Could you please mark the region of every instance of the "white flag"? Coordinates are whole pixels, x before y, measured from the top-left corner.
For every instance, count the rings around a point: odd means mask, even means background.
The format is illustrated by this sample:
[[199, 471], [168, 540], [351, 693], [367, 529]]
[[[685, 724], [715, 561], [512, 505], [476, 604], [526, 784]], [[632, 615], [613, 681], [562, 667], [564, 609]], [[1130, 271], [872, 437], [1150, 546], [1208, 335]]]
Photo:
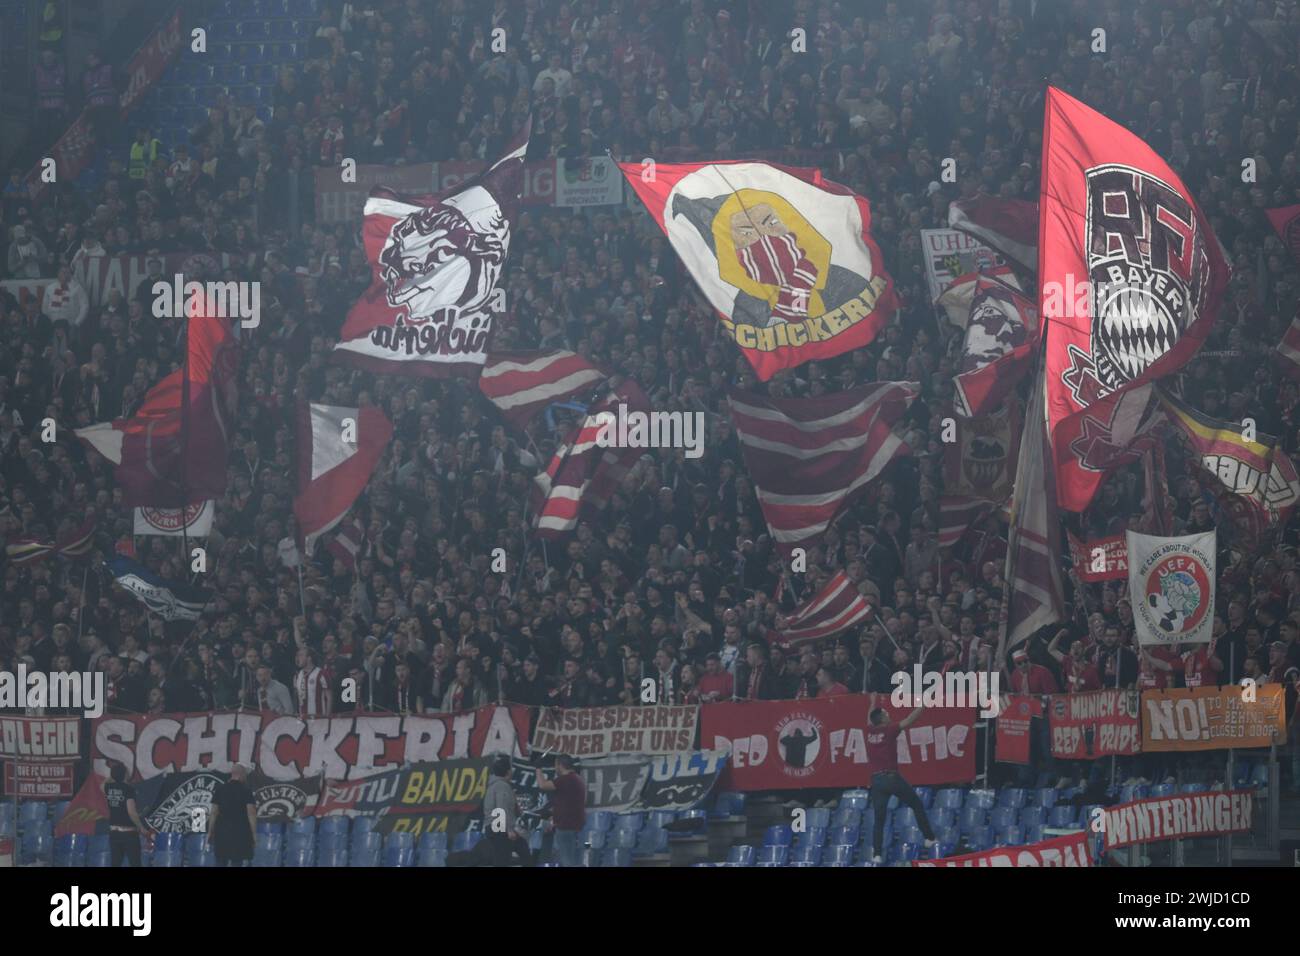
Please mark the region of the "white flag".
[[1128, 531], [1126, 535], [1129, 561], [1129, 590], [1139, 644], [1145, 646], [1208, 643], [1213, 639], [1217, 532], [1180, 537], [1155, 537]]
[[214, 502], [210, 499], [200, 503], [188, 505], [184, 510], [184, 519], [180, 508], [166, 508], [138, 507], [134, 509], [134, 535], [178, 536], [205, 537], [210, 534], [214, 511]]

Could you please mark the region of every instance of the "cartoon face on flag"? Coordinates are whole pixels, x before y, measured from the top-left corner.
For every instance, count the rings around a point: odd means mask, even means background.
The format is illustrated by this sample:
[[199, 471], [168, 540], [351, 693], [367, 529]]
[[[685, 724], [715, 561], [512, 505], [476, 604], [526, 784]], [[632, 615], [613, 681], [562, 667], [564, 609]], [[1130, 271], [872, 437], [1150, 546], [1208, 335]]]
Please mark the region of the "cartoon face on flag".
[[373, 189], [364, 207], [363, 240], [372, 269], [372, 283], [350, 309], [333, 358], [338, 362], [376, 372], [432, 377], [477, 377], [482, 369], [494, 321], [504, 309], [504, 293], [498, 286], [509, 251], [511, 232], [521, 191], [529, 131], [526, 127], [500, 159], [476, 178], [435, 195], [405, 195], [383, 187]]
[[869, 235], [870, 215], [866, 201], [839, 185], [823, 180], [818, 170], [790, 169], [762, 163], [729, 163], [658, 165], [653, 179], [645, 180], [639, 164], [623, 164], [628, 180], [664, 230], [673, 247], [763, 381], [778, 370], [840, 354], [870, 342], [896, 305], [890, 279], [883, 271], [880, 253]]
[[485, 309], [502, 270], [509, 247], [508, 221], [498, 202], [486, 189], [476, 186], [431, 206], [419, 206], [392, 225], [378, 258], [389, 305], [404, 308], [407, 325], [423, 325], [442, 308], [471, 312]]

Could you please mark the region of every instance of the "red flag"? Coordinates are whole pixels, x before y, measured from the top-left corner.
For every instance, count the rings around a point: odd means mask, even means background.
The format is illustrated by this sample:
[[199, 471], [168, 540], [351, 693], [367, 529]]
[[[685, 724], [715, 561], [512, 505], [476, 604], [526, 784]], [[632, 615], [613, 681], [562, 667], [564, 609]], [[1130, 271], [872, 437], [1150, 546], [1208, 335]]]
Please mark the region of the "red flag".
[[590, 392], [608, 377], [607, 373], [574, 352], [560, 349], [533, 351], [494, 351], [489, 354], [479, 381], [480, 389], [515, 427], [521, 429], [550, 404]]
[[1023, 200], [1005, 199], [987, 196], [978, 196], [952, 202], [949, 206], [949, 226], [960, 230], [974, 237], [1030, 272], [1036, 271], [1038, 264], [1038, 243], [1039, 217], [1037, 204]]
[[898, 305], [892, 283], [871, 233], [868, 201], [822, 176], [820, 171], [745, 161], [644, 166], [635, 162], [619, 166], [721, 319], [727, 334], [734, 340], [762, 380], [807, 361], [834, 357], [870, 343]]
[[935, 305], [943, 309], [951, 324], [964, 329], [968, 323], [978, 287], [981, 280], [1000, 283], [1014, 291], [1020, 291], [1020, 284], [1011, 268], [1004, 265], [984, 267], [978, 271], [960, 275], [951, 280], [935, 301]]
[[524, 162], [530, 127], [526, 126], [501, 159], [480, 175], [438, 195], [404, 196], [381, 186], [373, 190], [364, 207], [363, 240], [372, 269], [372, 283], [349, 312], [334, 354], [335, 361], [376, 372], [429, 377], [477, 377], [483, 368], [494, 315], [504, 311], [503, 294], [498, 285], [508, 253], [524, 179]]
[[977, 281], [967, 324], [959, 373], [954, 379], [955, 392], [954, 405], [958, 413], [967, 418], [983, 414], [1003, 403], [1014, 387], [1030, 370], [1039, 336], [1038, 312], [1031, 302], [1001, 283], [980, 277]]
[[184, 366], [163, 378], [149, 391], [133, 417], [77, 429], [75, 434], [116, 465], [115, 478], [122, 489], [124, 507], [177, 508], [223, 496], [226, 486], [227, 437], [236, 407], [238, 348], [227, 319], [216, 316], [210, 301], [201, 312], [187, 318], [187, 357]]
[[778, 641], [787, 646], [794, 646], [832, 636], [854, 626], [870, 614], [871, 608], [844, 571], [839, 571], [813, 597], [786, 619], [778, 633]]
[[1283, 339], [1277, 347], [1277, 355], [1282, 361], [1284, 371], [1293, 378], [1300, 378], [1300, 313], [1293, 320], [1287, 330]]
[[778, 546], [787, 554], [795, 547], [812, 547], [854, 495], [860, 493], [895, 458], [912, 453], [909, 446], [891, 430], [919, 392], [915, 383], [876, 383], [812, 398], [776, 399], [737, 390], [729, 394], [733, 420], [748, 471], [754, 481], [763, 514]]
[[358, 554], [365, 541], [365, 530], [359, 519], [354, 518], [350, 521], [343, 523], [336, 534], [326, 546], [329, 553], [351, 570], [355, 568]]
[[298, 465], [298, 491], [294, 501], [294, 512], [298, 527], [298, 541], [306, 555], [312, 555], [317, 537], [339, 523], [365, 488], [392, 435], [393, 427], [381, 410], [373, 406], [357, 408], [304, 403], [299, 410], [297, 445]]
[[1047, 422], [1055, 462], [1059, 505], [1073, 511], [1085, 510], [1105, 474], [1084, 460], [1080, 451], [1100, 435], [1114, 410], [1099, 408], [1101, 402], [1181, 368], [1200, 347], [1211, 327], [1231, 271], [1204, 215], [1176, 173], [1140, 138], [1056, 88], [1048, 88], [1043, 144], [1039, 249], [1040, 311], [1046, 320]]
[[959, 543], [968, 532], [993, 512], [996, 506], [993, 502], [980, 498], [965, 496], [942, 496], [939, 501], [940, 513], [940, 526], [937, 540], [940, 548], [949, 548]]
[[1265, 211], [1269, 220], [1298, 265], [1300, 265], [1300, 204]]
[[71, 834], [94, 835], [99, 822], [108, 820], [109, 812], [104, 787], [107, 778], [95, 772], [91, 771], [55, 825], [54, 836], [59, 837]]

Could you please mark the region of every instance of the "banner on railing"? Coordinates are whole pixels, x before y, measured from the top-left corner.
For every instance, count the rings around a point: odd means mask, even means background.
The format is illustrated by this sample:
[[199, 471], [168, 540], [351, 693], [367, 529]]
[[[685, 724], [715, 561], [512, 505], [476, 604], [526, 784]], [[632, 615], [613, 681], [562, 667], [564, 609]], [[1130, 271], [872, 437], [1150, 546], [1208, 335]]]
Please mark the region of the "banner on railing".
[[1286, 741], [1285, 689], [1280, 685], [1270, 684], [1245, 686], [1231, 685], [1144, 691], [1141, 698], [1142, 750], [1146, 752], [1193, 751], [1234, 748], [1264, 747]]
[[1061, 759], [1087, 759], [1115, 755], [1132, 755], [1140, 752], [1141, 732], [1138, 710], [1138, 696], [1136, 691], [1110, 689], [1069, 695], [1051, 695], [1048, 705], [1049, 723], [1052, 756]]
[[1251, 830], [1253, 810], [1253, 792], [1245, 790], [1196, 793], [1145, 799], [1106, 809], [1098, 819], [1104, 836], [1106, 850], [1157, 841], [1193, 837], [1215, 837]]
[[1002, 848], [933, 860], [914, 860], [911, 867], [1090, 867], [1089, 835], [1085, 830], [1028, 845]]

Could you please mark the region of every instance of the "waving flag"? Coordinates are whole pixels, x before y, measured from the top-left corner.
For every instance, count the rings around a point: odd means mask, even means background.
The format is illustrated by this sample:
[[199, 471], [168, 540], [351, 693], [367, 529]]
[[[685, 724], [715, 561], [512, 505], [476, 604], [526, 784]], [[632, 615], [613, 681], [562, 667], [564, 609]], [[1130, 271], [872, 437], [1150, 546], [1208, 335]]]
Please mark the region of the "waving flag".
[[935, 305], [943, 309], [950, 323], [963, 329], [967, 326], [981, 281], [1000, 283], [1014, 291], [1020, 291], [1020, 285], [1012, 269], [1005, 265], [990, 265], [978, 271], [960, 275], [951, 280], [935, 300]]
[[891, 282], [871, 233], [868, 201], [822, 176], [820, 171], [740, 161], [686, 164], [657, 164], [650, 175], [640, 163], [624, 163], [619, 166], [721, 319], [724, 327], [762, 379], [810, 360], [831, 358], [869, 343], [898, 305]]
[[960, 421], [956, 431], [956, 441], [945, 444], [943, 453], [944, 489], [951, 496], [975, 498], [1001, 505], [1009, 501], [1015, 480], [1019, 446], [1022, 430], [1022, 407], [1019, 399], [1012, 396], [998, 408], [984, 415]]
[[1045, 402], [1043, 374], [1040, 370], [1036, 379], [1026, 415], [1024, 432], [1021, 440], [1015, 488], [1012, 504], [1005, 577], [1007, 593], [1004, 599], [1006, 618], [1002, 626], [997, 660], [1005, 663], [1006, 653], [1028, 640], [1041, 628], [1063, 619], [1064, 597], [1060, 562], [1062, 551], [1059, 520], [1052, 489], [1051, 459], [1046, 453]]
[[334, 353], [335, 361], [376, 372], [429, 377], [477, 377], [483, 368], [495, 313], [505, 311], [499, 282], [508, 254], [522, 188], [529, 130], [527, 126], [502, 157], [481, 175], [440, 194], [408, 197], [382, 187], [373, 190], [364, 207], [363, 241], [372, 267], [372, 284], [350, 310]]
[[1001, 283], [980, 277], [977, 281], [963, 345], [963, 353], [958, 374], [954, 379], [955, 393], [954, 404], [958, 414], [968, 418], [989, 412], [1005, 401], [1015, 386], [1030, 370], [1039, 336], [1039, 321], [1036, 308], [1024, 297]]
[[871, 612], [871, 608], [844, 571], [839, 571], [824, 585], [822, 589], [785, 621], [777, 633], [777, 639], [781, 644], [790, 647], [832, 636], [845, 630], [864, 620]]
[[1075, 512], [1086, 508], [1105, 474], [1080, 455], [1083, 448], [1097, 443], [1118, 444], [1109, 432], [1116, 407], [1104, 400], [1178, 370], [1193, 356], [1209, 332], [1231, 272], [1216, 237], [1180, 178], [1148, 145], [1130, 132], [1057, 89], [1048, 89], [1043, 145], [1039, 254], [1040, 310], [1046, 320], [1047, 418], [1061, 506]]
[[795, 547], [812, 547], [854, 495], [860, 492], [893, 460], [912, 451], [892, 430], [920, 389], [913, 383], [877, 383], [813, 398], [777, 399], [735, 390], [728, 397], [747, 469], [755, 483], [760, 505], [777, 544], [787, 553]]
[[560, 538], [576, 528], [585, 509], [603, 509], [633, 464], [646, 450], [640, 447], [602, 447], [596, 442], [602, 428], [608, 428], [606, 415], [615, 414], [619, 404], [627, 404], [629, 412], [648, 410], [648, 401], [641, 388], [632, 379], [626, 379], [617, 388], [609, 389], [600, 403], [592, 405], [556, 451], [546, 470], [536, 476], [536, 526], [539, 537], [550, 539]]
[[134, 416], [75, 430], [75, 434], [115, 465], [115, 479], [121, 487], [124, 507], [178, 508], [223, 496], [226, 486], [227, 436], [236, 407], [238, 348], [227, 320], [211, 314], [216, 310], [207, 307], [203, 314], [188, 317], [186, 340], [187, 356], [183, 367], [162, 378], [147, 394]]
[[608, 377], [607, 373], [573, 352], [561, 349], [533, 351], [494, 351], [489, 354], [479, 381], [480, 390], [501, 412], [512, 425], [521, 430], [550, 404], [589, 393]]
[[93, 538], [98, 526], [96, 520], [92, 517], [79, 526], [64, 533], [53, 544], [43, 542], [30, 538], [18, 539], [6, 544], [6, 554], [10, 563], [17, 565], [36, 563], [51, 555], [56, 555], [70, 560], [74, 560], [88, 556], [93, 548]]
[[1300, 204], [1265, 211], [1274, 228], [1297, 264], [1300, 265]]
[[1245, 438], [1240, 424], [1218, 420], [1199, 412], [1173, 396], [1162, 392], [1161, 398], [1168, 420], [1227, 511], [1252, 534], [1258, 536], [1286, 521], [1300, 497], [1300, 485], [1296, 481], [1294, 467], [1274, 437], [1258, 432], [1251, 441]]
[[949, 226], [960, 230], [978, 239], [1002, 255], [1030, 272], [1034, 272], [1038, 265], [1038, 242], [1039, 220], [1037, 204], [1022, 200], [979, 196], [955, 201], [949, 204]]
[[211, 591], [179, 582], [169, 581], [160, 577], [143, 565], [126, 557], [118, 556], [105, 564], [118, 585], [131, 593], [165, 621], [186, 620], [197, 620], [214, 595]]
[[298, 466], [298, 488], [293, 507], [303, 552], [309, 556], [313, 553], [317, 538], [339, 523], [365, 488], [392, 435], [393, 427], [381, 410], [373, 406], [356, 408], [304, 403], [299, 412], [297, 444]]

